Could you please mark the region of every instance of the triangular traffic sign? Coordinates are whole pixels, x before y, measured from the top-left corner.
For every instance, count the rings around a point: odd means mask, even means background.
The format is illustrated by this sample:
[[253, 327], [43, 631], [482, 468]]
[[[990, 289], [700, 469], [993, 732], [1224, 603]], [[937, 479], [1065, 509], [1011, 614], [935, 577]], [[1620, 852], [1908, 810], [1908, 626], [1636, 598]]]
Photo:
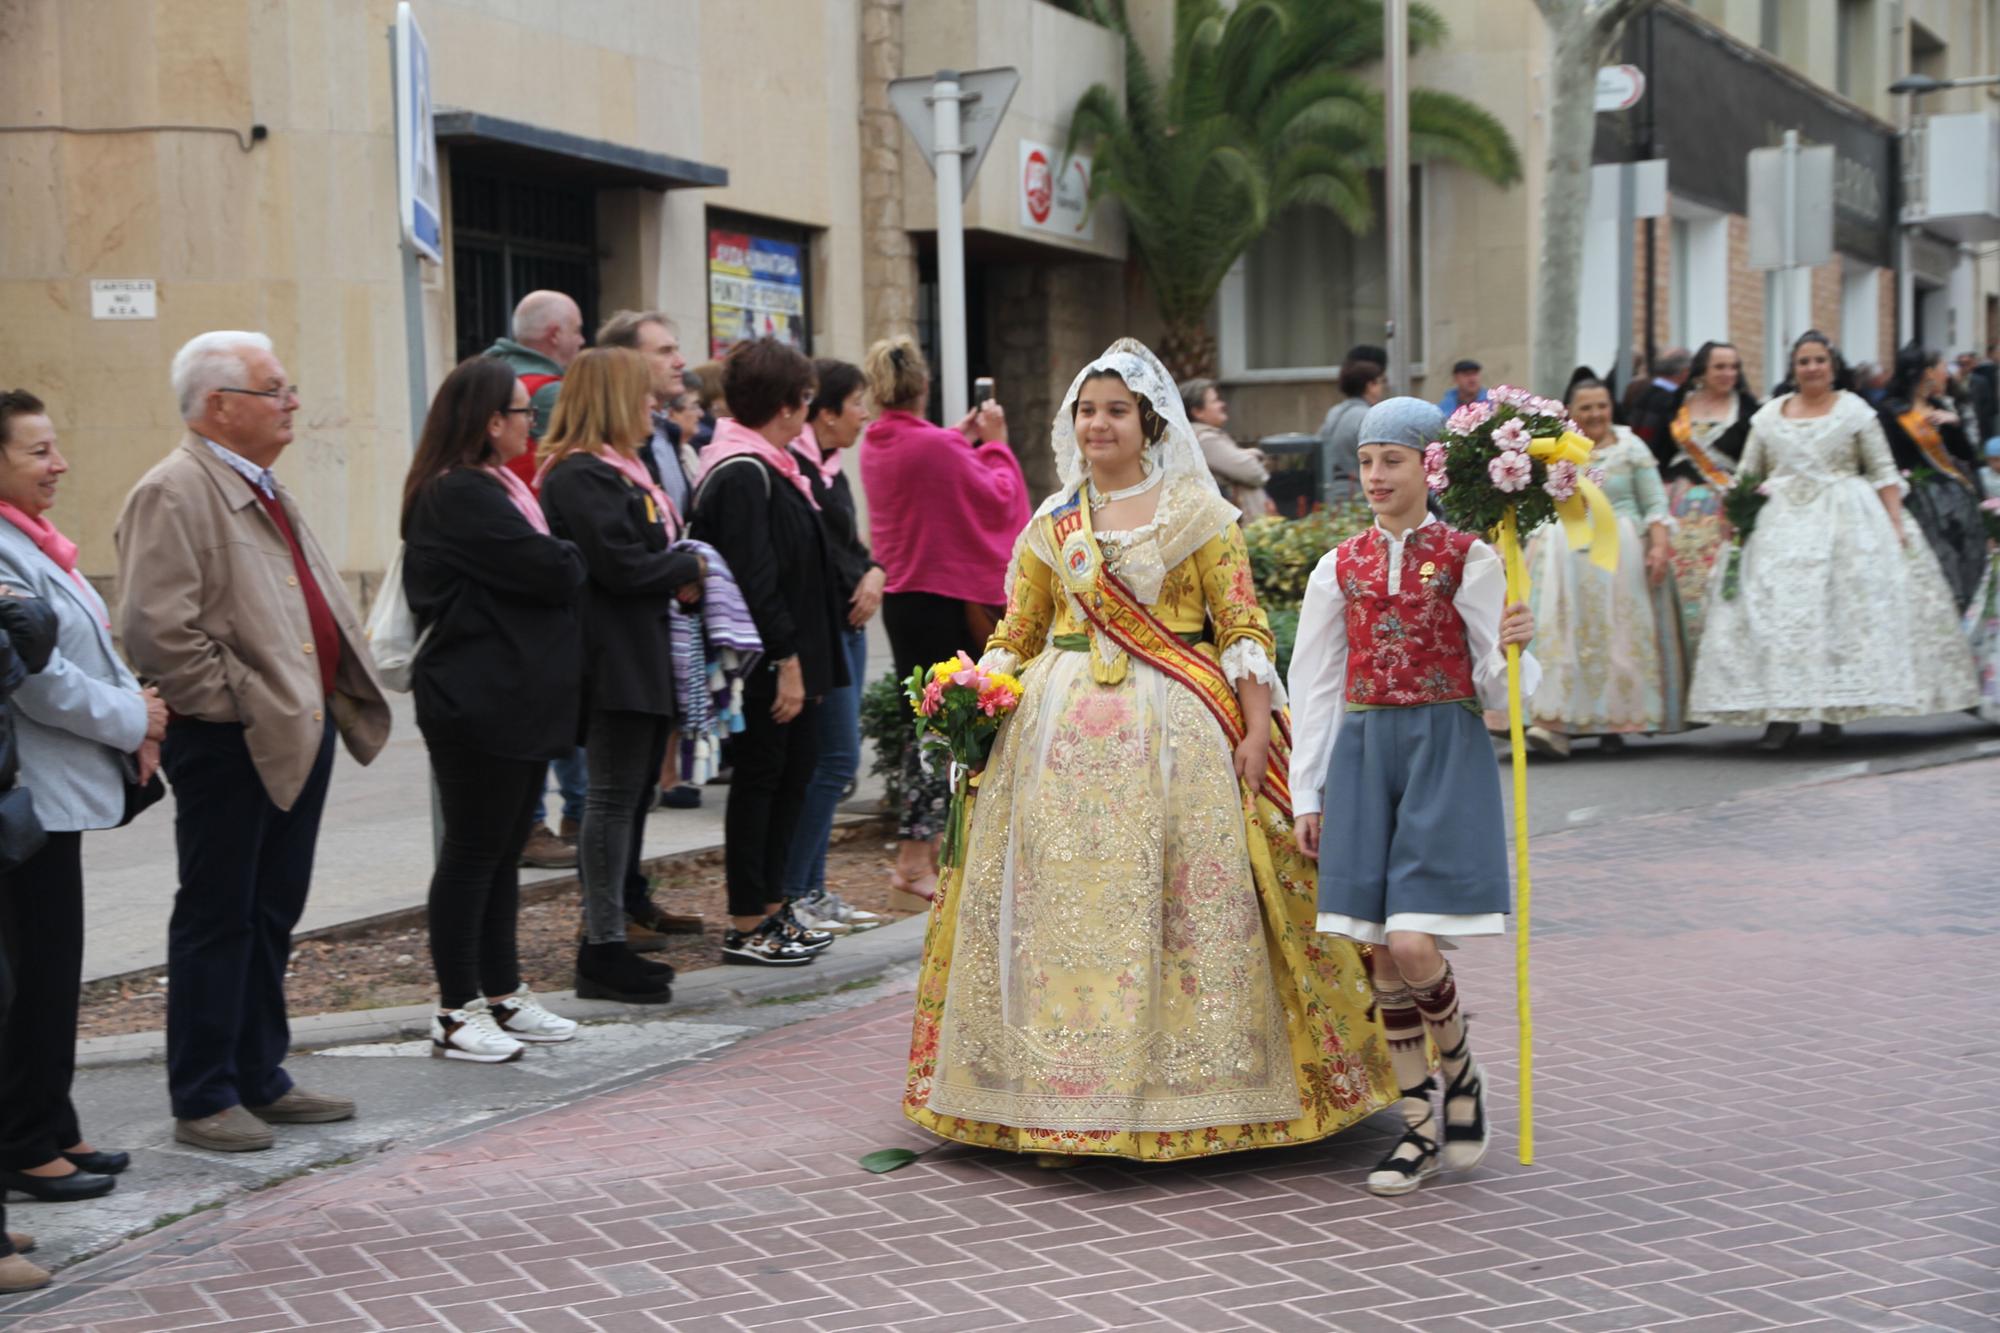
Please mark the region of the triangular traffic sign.
[[[960, 147], [969, 150], [962, 172], [962, 195], [967, 195], [1020, 81], [1019, 71], [1011, 66], [962, 72], [956, 75], [964, 99], [960, 104]], [[921, 76], [893, 80], [888, 86], [888, 96], [901, 121], [911, 133], [931, 170], [936, 173], [935, 117], [931, 97], [938, 76]]]

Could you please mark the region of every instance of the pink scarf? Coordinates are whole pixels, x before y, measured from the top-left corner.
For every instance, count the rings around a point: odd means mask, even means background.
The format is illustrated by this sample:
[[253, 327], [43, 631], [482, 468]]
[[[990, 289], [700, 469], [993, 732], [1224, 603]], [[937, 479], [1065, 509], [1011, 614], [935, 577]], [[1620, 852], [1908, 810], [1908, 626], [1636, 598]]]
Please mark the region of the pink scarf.
[[681, 519], [671, 500], [638, 458], [629, 456], [614, 448], [607, 446], [597, 457], [608, 463], [652, 498], [665, 526], [670, 539], [677, 539], [681, 529]]
[[[816, 511], [819, 507], [809, 481], [803, 473], [798, 455], [773, 445], [760, 434], [730, 418], [722, 418], [717, 421], [713, 441], [703, 455], [704, 477], [727, 459], [739, 455], [752, 455], [771, 466], [800, 491]], [[812, 449], [818, 453], [816, 442]]]
[[550, 529], [547, 519], [532, 489], [515, 472], [503, 465], [495, 464], [481, 468], [484, 472], [499, 481], [507, 492], [508, 498], [531, 526], [544, 535], [550, 535]]
[[96, 608], [100, 622], [108, 631], [110, 623], [102, 601], [77, 570], [78, 546], [66, 538], [47, 520], [29, 515], [10, 503], [0, 502], [0, 515], [30, 538], [41, 552], [66, 573], [84, 594], [85, 604]]
[[815, 467], [823, 483], [829, 488], [841, 470], [841, 450], [822, 451], [812, 427], [804, 427], [795, 445], [800, 453]]

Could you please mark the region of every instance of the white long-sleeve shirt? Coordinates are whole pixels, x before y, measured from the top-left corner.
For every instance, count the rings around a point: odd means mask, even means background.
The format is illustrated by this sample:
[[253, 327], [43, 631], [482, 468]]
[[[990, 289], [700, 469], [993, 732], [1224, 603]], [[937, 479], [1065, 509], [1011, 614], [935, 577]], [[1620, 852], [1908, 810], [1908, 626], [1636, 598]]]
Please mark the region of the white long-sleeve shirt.
[[[1294, 817], [1322, 811], [1322, 788], [1337, 733], [1346, 709], [1348, 643], [1345, 595], [1337, 579], [1337, 549], [1323, 556], [1309, 578], [1288, 675], [1294, 745], [1289, 771]], [[1497, 639], [1505, 608], [1505, 572], [1498, 553], [1485, 541], [1475, 541], [1466, 553], [1462, 581], [1452, 601], [1465, 626], [1476, 692], [1483, 707], [1503, 710], [1507, 703], [1506, 652]], [[1407, 531], [1399, 538], [1377, 524], [1389, 544], [1387, 581], [1390, 594], [1399, 592]], [[1524, 650], [1520, 660], [1523, 699], [1532, 695], [1540, 680], [1540, 665]], [[1418, 528], [1439, 521], [1428, 513]]]

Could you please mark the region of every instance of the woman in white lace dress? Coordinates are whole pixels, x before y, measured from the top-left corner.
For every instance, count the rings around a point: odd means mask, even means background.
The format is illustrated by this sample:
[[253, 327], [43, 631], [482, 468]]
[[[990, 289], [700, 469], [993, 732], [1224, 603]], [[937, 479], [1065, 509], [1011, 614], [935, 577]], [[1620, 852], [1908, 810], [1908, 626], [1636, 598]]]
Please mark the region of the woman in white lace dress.
[[1731, 599], [1720, 592], [1726, 559], [1718, 562], [1690, 696], [1690, 715], [1700, 721], [1740, 725], [1767, 724], [1760, 748], [1783, 749], [1806, 721], [1819, 721], [1823, 737], [1837, 737], [1842, 723], [1865, 718], [1939, 713], [1966, 708], [1976, 701], [1975, 671], [1948, 587], [1930, 547], [1903, 515], [1902, 484], [1874, 411], [1857, 395], [1835, 388], [1836, 356], [1826, 335], [1809, 331], [1792, 347], [1791, 368], [1797, 391], [1776, 397], [1755, 414], [1738, 474], [1764, 477], [1770, 494], [1742, 551], [1739, 592]]

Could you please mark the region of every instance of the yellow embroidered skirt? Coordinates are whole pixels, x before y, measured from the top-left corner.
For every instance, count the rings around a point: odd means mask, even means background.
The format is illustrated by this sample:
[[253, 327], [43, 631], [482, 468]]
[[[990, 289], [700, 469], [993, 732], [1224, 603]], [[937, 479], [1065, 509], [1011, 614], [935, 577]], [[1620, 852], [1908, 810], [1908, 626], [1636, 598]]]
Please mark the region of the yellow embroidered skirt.
[[1028, 666], [1022, 708], [1003, 728], [972, 808], [965, 869], [942, 877], [926, 940], [903, 1109], [915, 1123], [953, 1140], [1005, 1150], [1170, 1159], [1319, 1140], [1389, 1104], [1395, 1089], [1362, 955], [1351, 942], [1314, 934], [1316, 869], [1293, 848], [1289, 820], [1263, 797], [1247, 816], [1229, 745], [1214, 718], [1189, 689], [1138, 660], [1115, 685], [1094, 682], [1086, 653], [1047, 651]]

